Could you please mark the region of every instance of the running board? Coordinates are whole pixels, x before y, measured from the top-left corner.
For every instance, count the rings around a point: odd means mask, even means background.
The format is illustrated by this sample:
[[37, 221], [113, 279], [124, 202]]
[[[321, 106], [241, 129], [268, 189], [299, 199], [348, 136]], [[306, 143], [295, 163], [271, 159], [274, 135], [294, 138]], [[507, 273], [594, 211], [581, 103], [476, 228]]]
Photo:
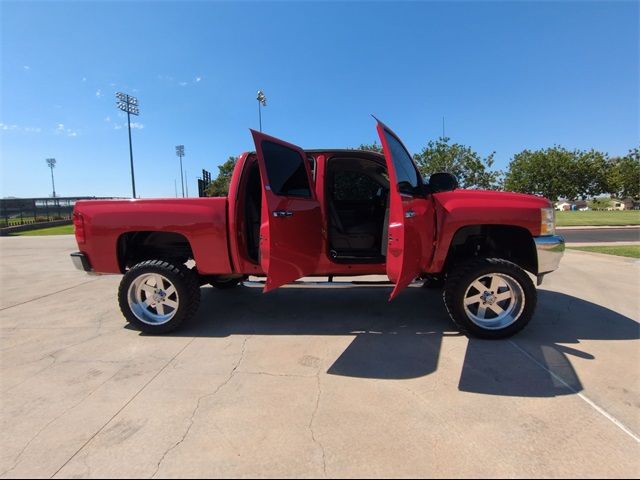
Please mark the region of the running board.
[[[388, 287], [396, 285], [389, 281], [366, 281], [361, 281], [295, 281], [284, 286], [311, 286], [313, 287], [318, 286], [340, 288], [347, 288], [363, 286], [377, 286]], [[263, 288], [266, 282], [265, 280], [246, 280], [240, 283], [246, 287], [259, 288]], [[408, 286], [422, 286], [422, 281], [414, 281]]]

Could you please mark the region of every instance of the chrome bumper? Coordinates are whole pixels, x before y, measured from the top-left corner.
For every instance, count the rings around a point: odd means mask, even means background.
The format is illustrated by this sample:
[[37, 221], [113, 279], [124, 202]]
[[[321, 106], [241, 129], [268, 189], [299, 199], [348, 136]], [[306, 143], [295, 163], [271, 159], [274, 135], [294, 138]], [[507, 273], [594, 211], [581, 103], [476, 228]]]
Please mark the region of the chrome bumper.
[[538, 275], [540, 276], [552, 272], [558, 268], [565, 249], [565, 242], [563, 237], [555, 235], [545, 236], [535, 237], [534, 239], [536, 247], [538, 260]]

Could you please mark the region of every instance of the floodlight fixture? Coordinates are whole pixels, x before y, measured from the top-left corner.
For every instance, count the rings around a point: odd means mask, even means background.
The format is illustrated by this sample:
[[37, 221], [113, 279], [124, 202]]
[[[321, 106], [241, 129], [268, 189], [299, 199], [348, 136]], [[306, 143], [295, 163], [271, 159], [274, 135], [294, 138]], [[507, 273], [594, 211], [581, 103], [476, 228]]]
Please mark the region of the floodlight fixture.
[[53, 194], [53, 198], [57, 197], [56, 196], [54, 179], [53, 170], [55, 168], [56, 164], [57, 163], [55, 158], [47, 158], [46, 161], [47, 166], [50, 168], [51, 172], [52, 186]]

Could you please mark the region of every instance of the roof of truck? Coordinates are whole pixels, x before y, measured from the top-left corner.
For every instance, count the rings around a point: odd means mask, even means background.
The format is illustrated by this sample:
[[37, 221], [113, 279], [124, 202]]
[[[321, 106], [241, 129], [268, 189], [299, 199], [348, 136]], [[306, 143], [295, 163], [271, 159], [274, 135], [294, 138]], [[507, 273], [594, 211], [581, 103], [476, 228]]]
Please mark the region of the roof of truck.
[[314, 149], [302, 149], [307, 153], [321, 153], [344, 154], [360, 154], [364, 153], [379, 157], [385, 157], [382, 153], [370, 150], [355, 149], [337, 148], [316, 148]]

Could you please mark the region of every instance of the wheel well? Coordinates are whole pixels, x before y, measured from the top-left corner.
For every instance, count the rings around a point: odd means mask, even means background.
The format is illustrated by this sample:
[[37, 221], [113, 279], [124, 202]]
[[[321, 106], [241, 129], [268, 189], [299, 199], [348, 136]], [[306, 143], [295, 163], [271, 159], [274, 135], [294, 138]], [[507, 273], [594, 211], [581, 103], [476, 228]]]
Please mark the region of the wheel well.
[[476, 257], [494, 257], [508, 260], [518, 265], [525, 270], [535, 275], [538, 269], [535, 244], [529, 231], [521, 227], [506, 225], [474, 225], [463, 227], [458, 230], [452, 240], [444, 267], [445, 271], [461, 261]]
[[184, 263], [193, 258], [193, 253], [188, 240], [184, 235], [172, 232], [144, 231], [137, 232], [129, 232], [120, 236], [117, 243], [117, 252], [119, 265], [122, 272], [136, 264], [146, 260], [158, 259], [170, 261], [174, 263]]

